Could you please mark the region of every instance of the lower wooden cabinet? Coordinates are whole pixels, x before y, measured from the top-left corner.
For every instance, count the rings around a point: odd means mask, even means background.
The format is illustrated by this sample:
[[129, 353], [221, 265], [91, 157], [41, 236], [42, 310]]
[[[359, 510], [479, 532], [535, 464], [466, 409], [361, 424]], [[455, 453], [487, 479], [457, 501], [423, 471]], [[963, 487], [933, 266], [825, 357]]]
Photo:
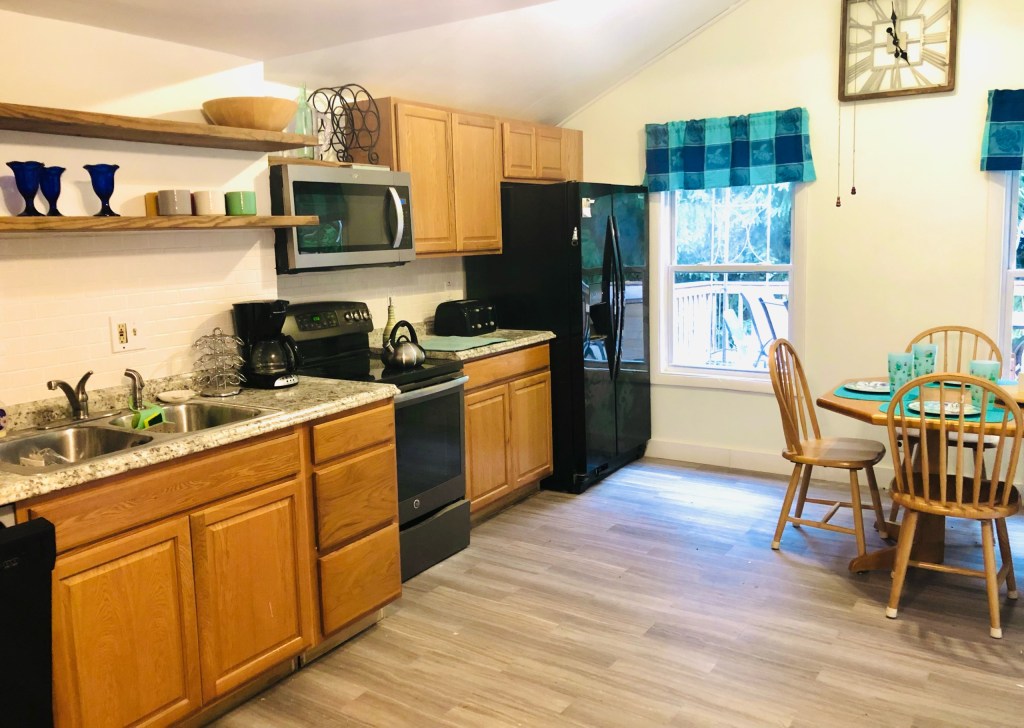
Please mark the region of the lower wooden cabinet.
[[479, 508], [510, 493], [513, 486], [513, 477], [511, 465], [510, 400], [508, 386], [504, 384], [467, 393], [465, 398], [467, 489], [472, 508]]
[[319, 559], [322, 622], [324, 633], [329, 634], [386, 605], [401, 595], [401, 577], [399, 556], [398, 525], [392, 524]]
[[186, 517], [179, 517], [115, 539], [56, 561], [53, 585], [54, 622], [53, 627], [54, 708], [56, 725], [91, 728], [168, 725], [198, 709], [201, 704], [200, 667], [189, 528]]
[[551, 378], [549, 370], [538, 374], [514, 380], [509, 385], [511, 404], [511, 437], [515, 447], [511, 449], [514, 484], [518, 486], [535, 481], [549, 474], [552, 469], [551, 390]]
[[301, 652], [310, 642], [310, 635], [304, 633], [308, 570], [300, 555], [309, 547], [300, 541], [301, 519], [305, 517], [306, 503], [301, 482], [294, 480], [221, 502], [190, 516], [198, 616], [203, 696], [207, 701], [223, 695], [266, 670]]
[[467, 491], [471, 504], [471, 511], [475, 512], [550, 474], [552, 470], [551, 385], [547, 345], [520, 350], [468, 363], [463, 370], [469, 377], [465, 399], [467, 467]]

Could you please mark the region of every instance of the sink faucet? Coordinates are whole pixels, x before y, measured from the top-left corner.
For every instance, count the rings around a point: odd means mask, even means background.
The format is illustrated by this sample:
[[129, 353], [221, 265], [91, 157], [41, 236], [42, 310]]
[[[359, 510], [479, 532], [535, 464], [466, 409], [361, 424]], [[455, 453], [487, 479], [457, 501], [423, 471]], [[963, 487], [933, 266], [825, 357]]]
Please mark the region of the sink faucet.
[[127, 368], [124, 372], [124, 376], [131, 380], [129, 399], [129, 407], [134, 411], [140, 410], [142, 406], [143, 394], [142, 394], [145, 383], [141, 374], [137, 371], [133, 369]]
[[61, 380], [51, 380], [46, 383], [49, 390], [61, 389], [68, 399], [70, 406], [73, 420], [83, 420], [89, 418], [89, 414], [88, 395], [85, 388], [86, 382], [93, 373], [92, 369], [83, 375], [74, 389], [66, 382]]

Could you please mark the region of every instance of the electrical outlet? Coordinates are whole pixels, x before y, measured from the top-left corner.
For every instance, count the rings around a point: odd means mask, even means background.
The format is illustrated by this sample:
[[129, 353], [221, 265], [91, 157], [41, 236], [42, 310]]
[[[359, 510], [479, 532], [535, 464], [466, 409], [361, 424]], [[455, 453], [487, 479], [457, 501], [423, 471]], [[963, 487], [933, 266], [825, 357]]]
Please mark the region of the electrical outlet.
[[111, 346], [114, 353], [144, 349], [145, 345], [142, 339], [140, 330], [133, 314], [124, 313], [114, 315], [109, 318], [111, 338]]

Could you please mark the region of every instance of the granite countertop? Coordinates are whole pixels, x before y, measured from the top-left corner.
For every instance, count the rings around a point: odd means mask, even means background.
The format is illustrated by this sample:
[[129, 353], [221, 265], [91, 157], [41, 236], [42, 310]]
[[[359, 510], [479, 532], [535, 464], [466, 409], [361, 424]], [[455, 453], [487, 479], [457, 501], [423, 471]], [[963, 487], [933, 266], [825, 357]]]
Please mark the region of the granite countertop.
[[[555, 338], [554, 334], [549, 331], [517, 330], [511, 329], [498, 329], [493, 332], [482, 334], [481, 338], [493, 337], [507, 339], [506, 341], [454, 352], [425, 349], [427, 356], [431, 358], [469, 361], [544, 343]], [[383, 328], [370, 333], [371, 347], [375, 353], [379, 353], [382, 347], [379, 343], [382, 339]], [[423, 324], [413, 326], [418, 332], [429, 330], [428, 326]], [[430, 333], [419, 337], [437, 335]]]
[[[298, 386], [280, 390], [245, 389], [234, 397], [206, 401], [279, 409], [278, 413], [235, 424], [197, 432], [115, 454], [51, 472], [23, 475], [0, 471], [0, 504], [12, 503], [55, 491], [225, 445], [390, 398], [399, 392], [393, 385], [343, 381], [301, 376]], [[24, 405], [21, 410], [41, 412], [45, 407]], [[22, 414], [24, 427], [31, 420], [27, 414]], [[45, 405], [52, 407], [53, 400], [45, 400]], [[93, 413], [99, 412], [101, 408], [93, 407]]]

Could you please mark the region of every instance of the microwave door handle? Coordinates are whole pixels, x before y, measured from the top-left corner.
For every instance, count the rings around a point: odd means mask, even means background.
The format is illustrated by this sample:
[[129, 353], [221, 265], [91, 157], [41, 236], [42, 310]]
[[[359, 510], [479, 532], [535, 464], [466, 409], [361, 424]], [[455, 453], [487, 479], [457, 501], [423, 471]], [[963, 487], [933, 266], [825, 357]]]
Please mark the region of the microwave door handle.
[[400, 246], [404, 235], [405, 217], [398, 192], [395, 187], [389, 187], [388, 190], [390, 194], [392, 202], [395, 207], [397, 223], [396, 234], [392, 246], [396, 250]]

